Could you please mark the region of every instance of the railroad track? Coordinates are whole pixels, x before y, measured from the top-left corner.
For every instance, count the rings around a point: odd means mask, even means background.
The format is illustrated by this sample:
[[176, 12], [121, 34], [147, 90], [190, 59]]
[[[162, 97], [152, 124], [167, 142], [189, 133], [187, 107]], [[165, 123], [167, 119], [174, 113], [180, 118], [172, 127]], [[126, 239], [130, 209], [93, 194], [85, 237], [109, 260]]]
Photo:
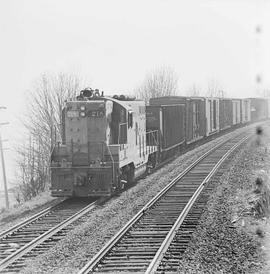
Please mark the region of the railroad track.
[[98, 254], [80, 270], [79, 274], [92, 273], [116, 273], [120, 272], [133, 273], [153, 273], [176, 272], [179, 265], [179, 260], [181, 255], [187, 246], [192, 233], [195, 229], [207, 200], [210, 190], [214, 187], [214, 183], [222, 175], [221, 166], [235, 150], [251, 136], [251, 133], [244, 132], [238, 136], [224, 142], [218, 144], [198, 159], [172, 181], [141, 210], [102, 248]]
[[101, 200], [93, 199], [66, 199], [58, 204], [43, 211], [4, 232], [0, 233], [0, 273], [15, 273], [20, 271], [25, 265], [25, 260], [31, 257], [34, 257], [48, 249], [67, 234], [77, 222], [80, 219], [86, 214], [94, 209], [96, 205]]

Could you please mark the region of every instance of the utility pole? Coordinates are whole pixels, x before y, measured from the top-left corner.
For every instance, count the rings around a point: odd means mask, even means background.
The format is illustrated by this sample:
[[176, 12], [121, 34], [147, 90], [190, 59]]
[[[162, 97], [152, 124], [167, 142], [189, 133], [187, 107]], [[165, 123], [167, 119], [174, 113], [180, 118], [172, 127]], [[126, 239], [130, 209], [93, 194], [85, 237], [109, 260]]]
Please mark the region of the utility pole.
[[263, 14], [263, 8], [259, 0], [256, 3], [256, 8], [255, 10], [257, 23], [255, 26], [255, 67], [256, 71], [255, 80], [255, 87], [257, 95], [259, 95], [264, 96], [263, 91], [264, 93], [263, 77], [264, 79], [263, 70], [263, 50], [262, 45], [263, 31], [263, 27], [262, 23], [263, 19], [262, 20]]
[[[9, 208], [9, 202], [8, 193], [6, 177], [5, 166], [4, 157], [3, 148], [3, 144], [2, 140], [1, 131], [0, 132], [0, 149], [1, 159], [2, 169], [4, 185], [5, 198], [6, 204], [6, 208]], [[5, 123], [0, 123], [0, 126], [8, 124], [7, 122], [3, 122]], [[0, 105], [0, 109], [5, 109], [5, 107], [1, 107]]]

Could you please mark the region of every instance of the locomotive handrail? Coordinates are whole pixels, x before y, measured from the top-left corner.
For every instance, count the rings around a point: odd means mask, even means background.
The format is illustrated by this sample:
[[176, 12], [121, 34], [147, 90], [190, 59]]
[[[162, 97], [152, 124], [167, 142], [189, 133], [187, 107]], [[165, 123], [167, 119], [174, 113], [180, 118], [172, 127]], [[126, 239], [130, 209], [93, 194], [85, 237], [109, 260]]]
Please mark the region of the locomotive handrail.
[[158, 130], [152, 130], [147, 132], [146, 133], [146, 153], [147, 151], [147, 146], [148, 148], [148, 153], [152, 152], [152, 146], [157, 146], [159, 145], [158, 140]]
[[[87, 151], [83, 151], [89, 155], [90, 154], [89, 147], [92, 146], [96, 146], [101, 145], [102, 147], [102, 161], [103, 161], [105, 153], [106, 153], [106, 147], [108, 150], [108, 154], [110, 158], [112, 163], [114, 163], [114, 162], [111, 150], [109, 145], [104, 141], [99, 141], [87, 142], [87, 144], [84, 144], [74, 143], [72, 139], [71, 142], [67, 142], [61, 147], [67, 149], [67, 154], [71, 153], [71, 161], [73, 164], [73, 160], [74, 154], [76, 154], [78, 152], [83, 152], [81, 149], [83, 148], [87, 149]], [[52, 152], [52, 153], [57, 149], [56, 146], [55, 146]], [[58, 151], [59, 153], [60, 149], [58, 146]], [[88, 164], [90, 164], [89, 158], [88, 160]], [[115, 145], [119, 147], [119, 145], [117, 144]], [[51, 154], [51, 158], [53, 158], [52, 156]]]
[[152, 131], [147, 131], [146, 134], [146, 139], [148, 134], [149, 137], [149, 135], [152, 136], [154, 141], [155, 141], [155, 145], [158, 145], [158, 139], [157, 141], [158, 137], [157, 139], [158, 131], [159, 130], [150, 130]]
[[113, 177], [114, 179], [115, 171], [115, 166], [113, 157], [110, 149], [108, 145], [105, 143], [106, 147], [107, 146], [112, 162], [112, 167]]

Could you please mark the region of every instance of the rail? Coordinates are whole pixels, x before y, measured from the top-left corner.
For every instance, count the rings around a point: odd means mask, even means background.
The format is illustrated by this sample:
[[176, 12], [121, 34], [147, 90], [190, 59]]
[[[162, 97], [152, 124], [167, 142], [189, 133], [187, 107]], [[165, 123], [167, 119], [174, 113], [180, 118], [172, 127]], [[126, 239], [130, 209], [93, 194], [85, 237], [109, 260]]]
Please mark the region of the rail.
[[249, 138], [251, 136], [246, 136], [248, 137], [245, 137], [232, 147], [218, 162], [207, 176], [200, 185], [195, 192], [181, 213], [173, 226], [167, 235], [165, 239], [150, 264], [145, 273], [145, 274], [149, 274], [153, 273], [157, 270], [160, 263], [163, 257], [168, 249], [174, 238], [177, 232], [194, 204], [197, 200], [202, 191], [211, 178], [221, 165], [228, 157], [233, 151]]
[[[97, 200], [89, 204], [62, 222], [58, 224], [44, 233], [40, 235], [36, 238], [30, 242], [23, 246], [1, 261], [0, 262], [0, 272], [9, 267], [13, 263], [24, 256], [29, 252], [42, 243], [43, 243], [58, 232], [83, 216], [89, 212], [93, 210], [100, 201], [98, 200]], [[33, 255], [32, 253], [31, 256]]]
[[[86, 264], [79, 272], [79, 274], [83, 274], [96, 271], [94, 270], [99, 265], [102, 260], [123, 237], [134, 225], [136, 223], [147, 213], [149, 209], [153, 207], [154, 204], [162, 197], [181, 179], [186, 175], [197, 165], [205, 158], [216, 150], [223, 145], [229, 141], [227, 140], [220, 142], [200, 157], [175, 178], [160, 192], [149, 202], [121, 229], [91, 260], [91, 261]], [[210, 175], [203, 181], [202, 186], [207, 181]], [[198, 190], [196, 193], [200, 192]], [[153, 273], [152, 271], [148, 273]]]
[[[10, 234], [26, 226], [40, 218], [44, 216], [50, 212], [60, 204], [55, 204], [57, 205], [51, 206], [41, 211], [27, 219], [6, 230], [0, 233], [0, 240]], [[62, 200], [60, 203], [63, 202]]]

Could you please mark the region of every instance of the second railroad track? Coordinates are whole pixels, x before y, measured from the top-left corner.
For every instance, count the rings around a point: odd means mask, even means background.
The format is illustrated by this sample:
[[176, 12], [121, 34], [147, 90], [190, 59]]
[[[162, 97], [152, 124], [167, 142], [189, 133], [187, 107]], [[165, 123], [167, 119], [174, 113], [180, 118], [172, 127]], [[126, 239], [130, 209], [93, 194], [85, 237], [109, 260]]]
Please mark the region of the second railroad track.
[[233, 138], [218, 144], [198, 159], [172, 181], [131, 219], [85, 266], [79, 273], [81, 274], [90, 273], [116, 273], [120, 272], [131, 273], [159, 273], [176, 272], [179, 265], [179, 260], [184, 251], [187, 246], [192, 233], [195, 229], [208, 197], [209, 193], [218, 177], [222, 175], [220, 171], [221, 166], [232, 153], [251, 136], [251, 131], [245, 132]]

